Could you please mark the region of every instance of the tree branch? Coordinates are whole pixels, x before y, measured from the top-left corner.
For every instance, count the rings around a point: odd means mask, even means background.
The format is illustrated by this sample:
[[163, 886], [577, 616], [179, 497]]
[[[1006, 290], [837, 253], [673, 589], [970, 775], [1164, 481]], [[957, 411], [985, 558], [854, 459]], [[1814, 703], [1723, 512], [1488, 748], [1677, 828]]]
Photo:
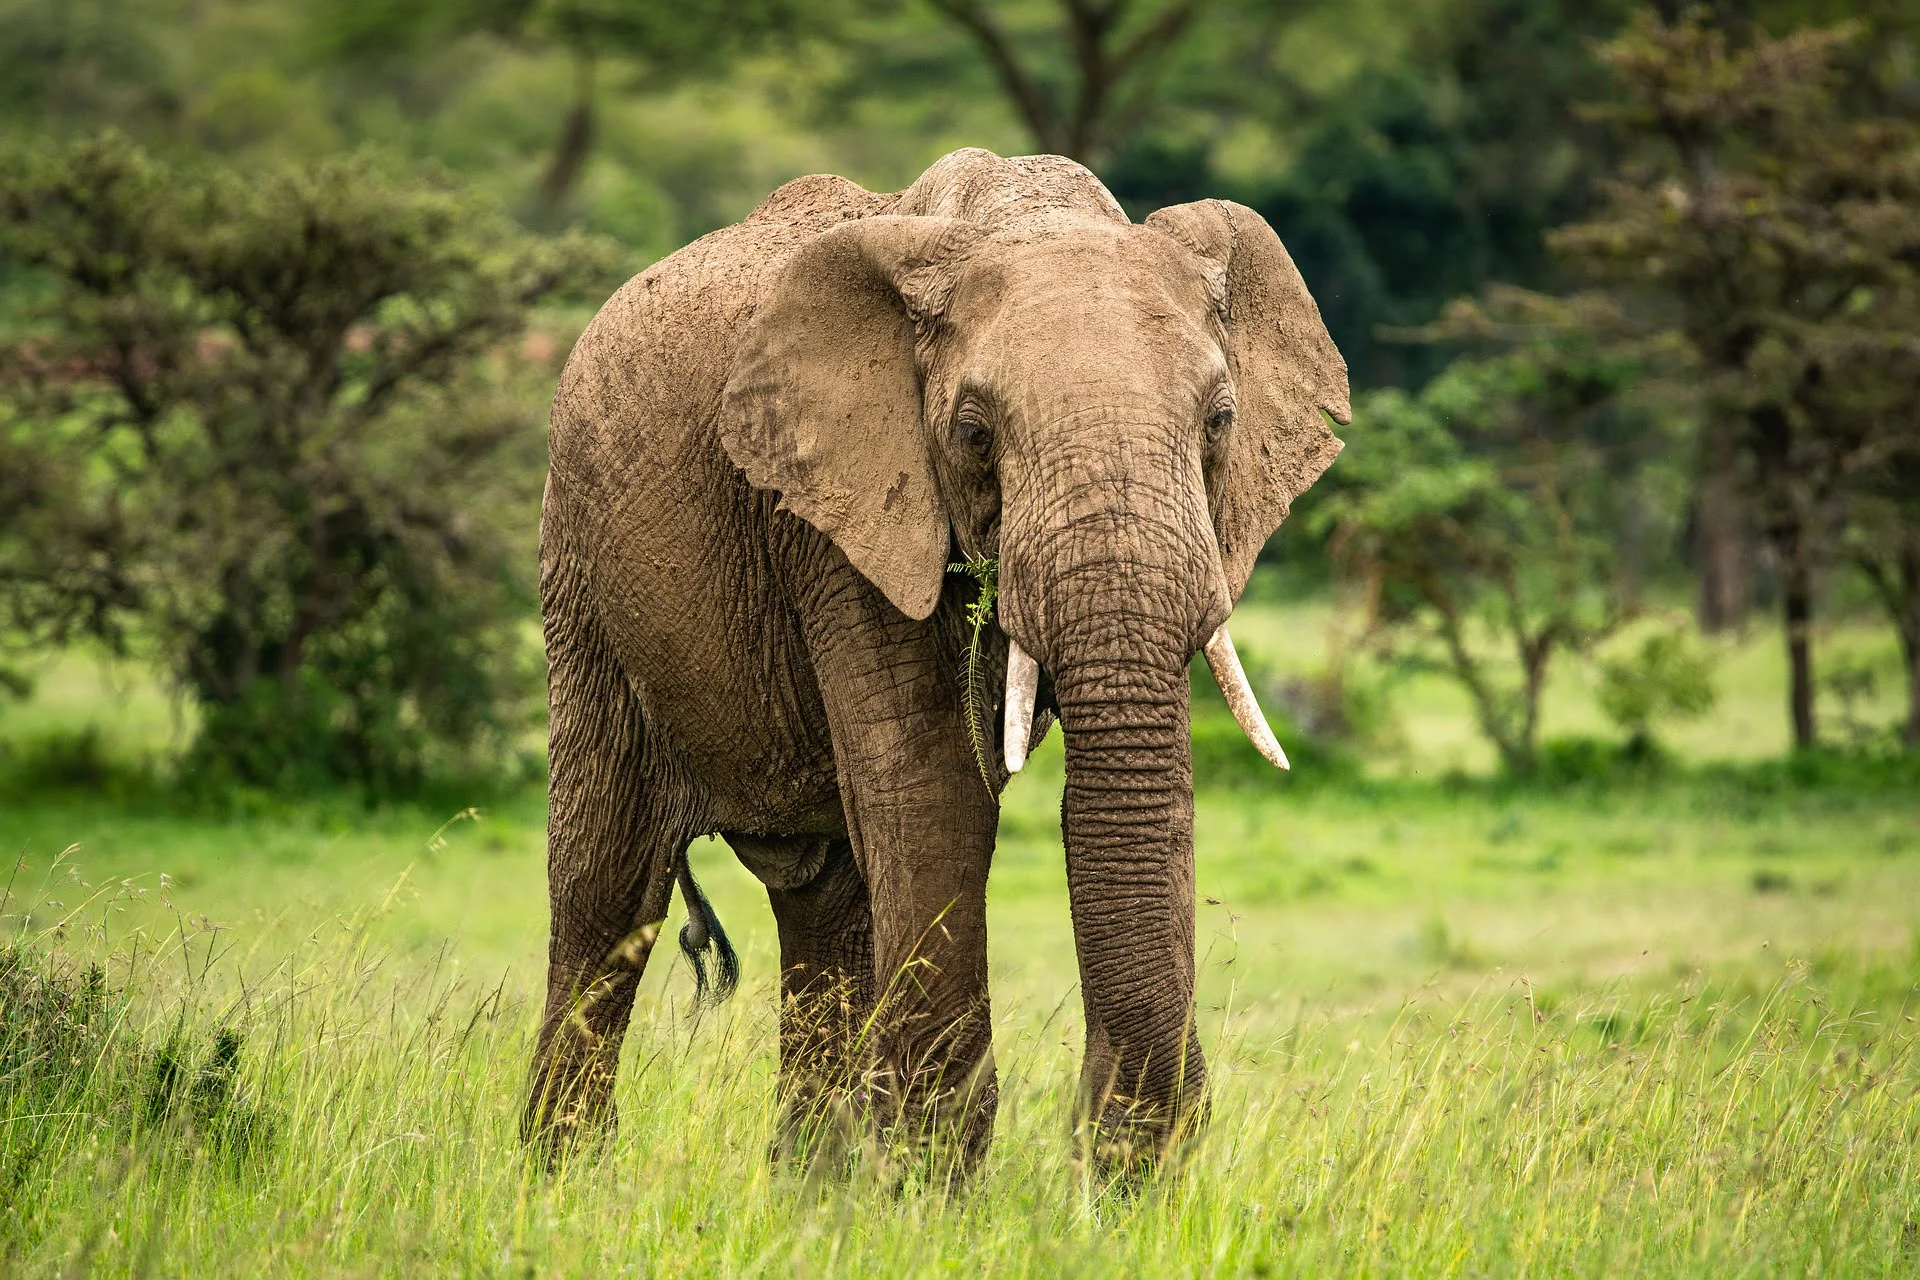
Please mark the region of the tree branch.
[[1039, 147], [1045, 151], [1059, 151], [1063, 145], [1058, 114], [1041, 84], [1021, 64], [1006, 35], [985, 12], [978, 0], [927, 0], [933, 7], [957, 23], [972, 35], [988, 58]]

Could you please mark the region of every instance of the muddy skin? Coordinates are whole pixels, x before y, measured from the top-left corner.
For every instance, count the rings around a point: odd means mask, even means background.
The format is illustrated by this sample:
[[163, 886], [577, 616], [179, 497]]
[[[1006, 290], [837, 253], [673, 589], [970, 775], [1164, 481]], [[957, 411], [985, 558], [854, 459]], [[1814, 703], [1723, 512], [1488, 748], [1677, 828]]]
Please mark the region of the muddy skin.
[[[999, 626], [986, 645], [988, 688], [1002, 690], [1009, 635], [1041, 664], [1043, 699], [1066, 733], [1065, 843], [1088, 1040], [1081, 1085], [1095, 1149], [1114, 1162], [1148, 1159], [1205, 1115], [1206, 1064], [1194, 1032], [1193, 811], [1186, 664], [1232, 610], [1261, 545], [1340, 449], [1325, 420], [1347, 421], [1346, 370], [1284, 248], [1253, 211], [1218, 200], [1166, 209], [1135, 226], [1093, 175], [1069, 160], [965, 151], [944, 157], [907, 191], [881, 196], [829, 175], [789, 182], [738, 225], [706, 236], [630, 281], [606, 304], [571, 354], [554, 403], [540, 558], [551, 720], [549, 986], [524, 1123], [528, 1138], [551, 1144], [610, 1125], [619, 1045], [690, 840], [720, 832], [767, 888], [782, 946], [780, 1074], [795, 1143], [825, 1116], [854, 1114], [880, 1136], [943, 1145], [965, 1166], [989, 1141], [997, 1095], [989, 1022], [984, 898], [1004, 769], [984, 787], [969, 745], [963, 698], [970, 579], [945, 567], [974, 554], [1000, 558]], [[682, 941], [698, 950], [725, 937], [698, 904]]]

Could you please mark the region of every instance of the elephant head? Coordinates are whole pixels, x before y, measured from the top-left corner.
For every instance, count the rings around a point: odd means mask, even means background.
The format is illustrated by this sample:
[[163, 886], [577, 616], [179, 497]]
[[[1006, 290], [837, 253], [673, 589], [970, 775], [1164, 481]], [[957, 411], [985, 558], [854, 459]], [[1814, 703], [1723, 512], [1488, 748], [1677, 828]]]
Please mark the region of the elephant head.
[[923, 619], [936, 608], [953, 550], [1000, 559], [999, 621], [1010, 640], [1004, 747], [1010, 771], [1024, 758], [1039, 671], [1044, 668], [1066, 739], [1065, 842], [1089, 1040], [1084, 1083], [1108, 1130], [1143, 1121], [1162, 1134], [1203, 1097], [1204, 1073], [1193, 1031], [1193, 843], [1187, 664], [1203, 648], [1244, 727], [1275, 763], [1284, 762], [1253, 702], [1224, 626], [1265, 540], [1341, 448], [1322, 416], [1348, 421], [1346, 370], [1287, 251], [1255, 211], [1219, 200], [1166, 208], [1136, 226], [1107, 197], [1105, 208], [1059, 203], [999, 221], [921, 214], [867, 217], [824, 232], [794, 255], [745, 333], [726, 392], [722, 432], [728, 452], [755, 485], [781, 491], [783, 506], [821, 530], [902, 613]]

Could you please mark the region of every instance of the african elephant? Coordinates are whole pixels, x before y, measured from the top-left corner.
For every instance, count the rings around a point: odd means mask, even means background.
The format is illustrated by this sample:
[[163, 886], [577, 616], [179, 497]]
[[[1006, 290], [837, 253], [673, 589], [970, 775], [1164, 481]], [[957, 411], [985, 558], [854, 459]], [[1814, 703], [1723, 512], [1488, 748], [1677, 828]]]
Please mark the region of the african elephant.
[[[790, 1124], [805, 1120], [857, 1079], [883, 1126], [930, 1124], [974, 1154], [990, 1134], [996, 1099], [988, 1004], [985, 894], [1002, 786], [1056, 717], [1065, 732], [1064, 838], [1086, 1030], [1082, 1091], [1105, 1149], [1150, 1154], [1205, 1113], [1205, 1067], [1194, 1030], [1194, 859], [1187, 664], [1203, 647], [1244, 728], [1281, 764], [1223, 627], [1265, 540], [1342, 447], [1322, 417], [1348, 422], [1346, 368], [1286, 250], [1256, 212], [1221, 200], [1165, 208], [1136, 226], [1092, 173], [1059, 156], [1004, 158], [972, 148], [946, 155], [904, 192], [882, 195], [829, 175], [785, 184], [740, 223], [702, 238], [632, 279], [605, 304], [570, 354], [554, 400], [539, 557], [550, 702], [549, 982], [524, 1127], [531, 1139], [612, 1121], [612, 1082], [636, 987], [678, 878], [690, 917], [681, 945], [731, 965], [732, 953], [686, 868], [689, 841], [719, 832], [768, 891], [781, 945], [780, 1068]], [[980, 657], [1002, 698], [985, 718], [994, 756], [976, 763], [962, 686], [975, 582], [949, 566], [977, 556], [998, 558], [998, 618]]]

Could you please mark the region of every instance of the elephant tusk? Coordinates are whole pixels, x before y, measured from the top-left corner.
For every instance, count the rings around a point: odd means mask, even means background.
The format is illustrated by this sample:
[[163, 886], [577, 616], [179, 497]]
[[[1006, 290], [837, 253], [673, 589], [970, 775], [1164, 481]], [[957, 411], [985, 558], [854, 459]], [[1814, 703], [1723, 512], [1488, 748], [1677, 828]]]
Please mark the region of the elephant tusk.
[[1004, 715], [1004, 761], [1009, 774], [1019, 772], [1027, 758], [1040, 670], [1035, 660], [1023, 650], [1016, 640], [1009, 636]]
[[1253, 744], [1268, 761], [1282, 770], [1290, 770], [1288, 759], [1264, 717], [1234, 647], [1226, 626], [1222, 624], [1207, 643], [1204, 650], [1211, 672], [1236, 721]]

